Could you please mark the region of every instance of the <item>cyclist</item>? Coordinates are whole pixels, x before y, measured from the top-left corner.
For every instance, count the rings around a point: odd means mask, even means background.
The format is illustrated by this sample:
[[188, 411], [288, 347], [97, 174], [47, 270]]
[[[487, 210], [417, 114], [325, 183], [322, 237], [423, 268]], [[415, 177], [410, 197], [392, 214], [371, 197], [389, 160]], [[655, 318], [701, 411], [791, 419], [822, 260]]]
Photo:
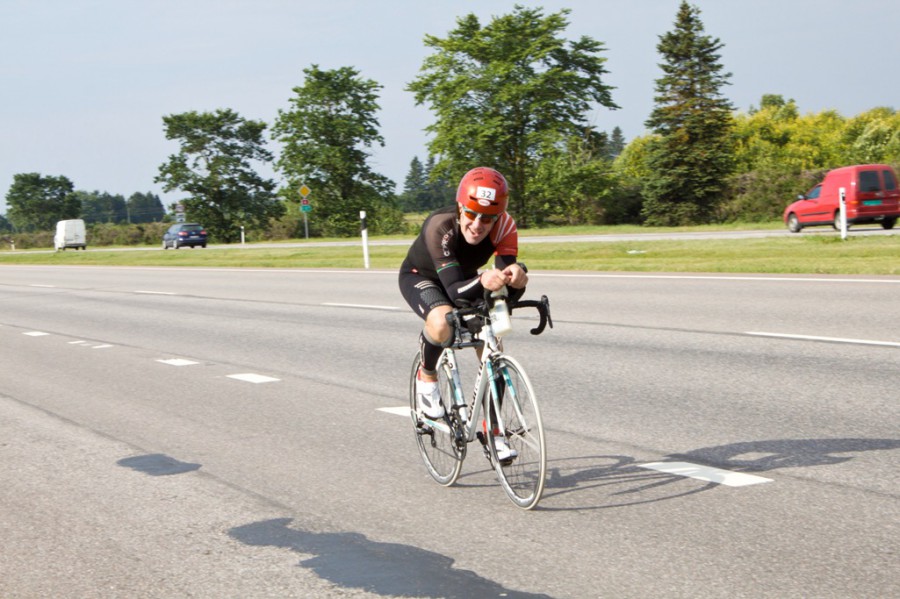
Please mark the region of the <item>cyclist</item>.
[[[437, 383], [436, 367], [444, 346], [451, 340], [452, 331], [445, 318], [459, 300], [477, 301], [482, 298], [485, 290], [497, 291], [507, 285], [512, 301], [521, 296], [528, 281], [525, 267], [517, 263], [518, 241], [516, 222], [507, 212], [509, 190], [507, 182], [501, 173], [489, 167], [476, 167], [462, 177], [457, 190], [456, 205], [436, 210], [427, 217], [418, 236], [411, 246], [400, 270], [399, 285], [404, 298], [416, 314], [425, 321], [420, 340], [422, 359], [416, 382], [417, 406], [423, 414], [432, 419], [443, 417], [444, 412]], [[495, 437], [499, 460], [513, 459], [516, 454], [501, 437]], [[494, 255], [494, 267], [477, 272]]]

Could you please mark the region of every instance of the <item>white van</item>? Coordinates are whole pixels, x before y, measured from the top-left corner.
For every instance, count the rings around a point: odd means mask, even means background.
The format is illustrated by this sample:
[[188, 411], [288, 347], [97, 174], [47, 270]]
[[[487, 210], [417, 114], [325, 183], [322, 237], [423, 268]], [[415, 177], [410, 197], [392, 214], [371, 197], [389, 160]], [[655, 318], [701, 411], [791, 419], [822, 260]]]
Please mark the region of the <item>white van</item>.
[[82, 249], [86, 249], [86, 239], [85, 224], [82, 219], [74, 219], [58, 221], [54, 238], [54, 246], [56, 251], [63, 250], [69, 248]]

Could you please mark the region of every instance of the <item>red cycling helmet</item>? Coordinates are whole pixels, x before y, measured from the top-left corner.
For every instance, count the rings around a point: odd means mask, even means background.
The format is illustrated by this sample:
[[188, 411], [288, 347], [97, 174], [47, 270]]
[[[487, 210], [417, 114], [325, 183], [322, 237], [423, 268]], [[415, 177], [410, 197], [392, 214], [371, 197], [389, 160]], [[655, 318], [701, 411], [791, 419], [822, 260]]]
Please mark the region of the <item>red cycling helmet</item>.
[[507, 210], [509, 191], [507, 181], [501, 173], [489, 167], [476, 167], [468, 172], [462, 177], [457, 190], [456, 201], [465, 209], [488, 215], [498, 215]]

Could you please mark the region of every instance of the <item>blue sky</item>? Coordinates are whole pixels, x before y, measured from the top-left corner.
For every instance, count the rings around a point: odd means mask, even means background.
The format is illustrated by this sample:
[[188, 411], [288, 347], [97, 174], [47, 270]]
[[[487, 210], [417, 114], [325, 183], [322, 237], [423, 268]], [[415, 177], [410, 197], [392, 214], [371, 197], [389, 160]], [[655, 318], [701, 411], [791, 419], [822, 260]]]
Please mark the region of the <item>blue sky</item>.
[[[372, 168], [394, 180], [400, 189], [414, 155], [425, 160], [427, 137], [423, 130], [433, 119], [427, 107], [417, 106], [405, 86], [415, 78], [428, 51], [422, 41], [426, 33], [444, 37], [462, 14], [475, 13], [485, 24], [492, 15], [508, 14], [517, 2], [494, 0], [328, 0], [0, 0], [0, 212], [6, 212], [4, 199], [15, 173], [32, 172], [70, 178], [77, 189], [123, 194], [152, 191], [168, 205], [180, 196], [166, 193], [152, 179], [177, 145], [164, 139], [162, 117], [169, 114], [230, 108], [244, 117], [273, 123], [279, 109], [286, 109], [294, 87], [303, 83], [302, 70], [314, 63], [325, 69], [351, 66], [381, 84], [379, 121], [386, 146], [373, 149]], [[768, 92], [795, 99], [802, 113], [833, 109], [848, 117], [878, 106], [899, 107], [900, 81], [897, 69], [900, 54], [900, 1], [884, 0], [695, 0], [707, 33], [723, 41], [722, 64], [733, 75], [725, 94], [739, 110], [746, 111]], [[519, 0], [518, 4], [543, 7], [547, 13], [570, 7], [568, 39], [587, 35], [606, 44], [607, 79], [620, 110], [597, 109], [587, 116], [598, 129], [608, 131], [618, 125], [628, 140], [645, 132], [643, 124], [653, 107], [653, 83], [661, 74], [656, 46], [659, 35], [671, 31], [680, 0], [580, 0], [535, 2]]]

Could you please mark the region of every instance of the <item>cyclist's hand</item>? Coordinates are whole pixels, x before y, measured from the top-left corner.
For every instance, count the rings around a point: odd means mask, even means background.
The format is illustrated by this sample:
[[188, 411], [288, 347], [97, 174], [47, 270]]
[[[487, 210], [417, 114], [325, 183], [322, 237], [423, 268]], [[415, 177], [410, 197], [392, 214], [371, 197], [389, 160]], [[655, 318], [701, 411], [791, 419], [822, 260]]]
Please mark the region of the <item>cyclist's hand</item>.
[[503, 273], [506, 277], [508, 281], [507, 284], [511, 287], [517, 289], [522, 289], [528, 284], [528, 278], [527, 273], [521, 267], [519, 264], [514, 263], [504, 269]]
[[486, 270], [480, 275], [480, 280], [483, 287], [491, 291], [497, 291], [509, 283], [509, 278], [505, 273], [505, 272], [495, 268]]

